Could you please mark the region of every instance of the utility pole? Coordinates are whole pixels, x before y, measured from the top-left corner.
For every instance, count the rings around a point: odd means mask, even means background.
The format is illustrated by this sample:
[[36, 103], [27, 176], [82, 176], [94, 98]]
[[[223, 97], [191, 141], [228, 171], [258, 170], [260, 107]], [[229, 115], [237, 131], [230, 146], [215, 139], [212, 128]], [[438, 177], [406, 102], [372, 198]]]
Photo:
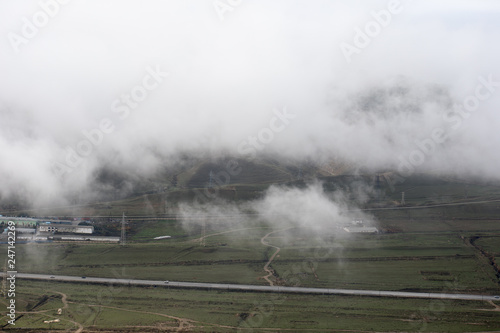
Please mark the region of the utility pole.
[[300, 167], [298, 171], [298, 174], [297, 179], [299, 180], [303, 179], [302, 168]]
[[125, 245], [126, 243], [125, 225], [125, 217], [124, 212], [123, 212], [121, 224], [121, 245]]
[[202, 235], [200, 244], [201, 246], [205, 246], [206, 227], [206, 221], [204, 218], [202, 228]]
[[215, 187], [214, 186], [214, 175], [212, 169], [209, 174], [209, 183], [208, 187], [211, 188]]
[[381, 191], [380, 176], [381, 175], [377, 174], [375, 182], [375, 190], [377, 198], [377, 202], [379, 205], [380, 201]]

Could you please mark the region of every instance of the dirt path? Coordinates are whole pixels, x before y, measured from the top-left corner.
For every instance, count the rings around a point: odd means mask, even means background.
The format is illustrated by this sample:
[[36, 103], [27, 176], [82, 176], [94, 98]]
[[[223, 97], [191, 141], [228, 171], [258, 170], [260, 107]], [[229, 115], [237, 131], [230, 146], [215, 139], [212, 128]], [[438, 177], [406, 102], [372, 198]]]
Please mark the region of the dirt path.
[[479, 309], [477, 310], [485, 311], [489, 311], [500, 312], [500, 306], [496, 304], [492, 301], [486, 301], [494, 307], [493, 309]]
[[[54, 292], [61, 295], [62, 296], [61, 301], [63, 304], [63, 305], [62, 309], [67, 310], [69, 305], [67, 299], [67, 295], [61, 292], [53, 291]], [[82, 332], [84, 328], [82, 324], [73, 320], [60, 318], [62, 319], [60, 320], [64, 320], [72, 323], [79, 327], [78, 328], [74, 333], [80, 333]]]
[[194, 322], [196, 322], [185, 318], [184, 318], [158, 313], [147, 311], [134, 310], [116, 307], [100, 305], [84, 304], [91, 307], [99, 307], [103, 308], [114, 309], [131, 312], [150, 314], [168, 318], [176, 320], [178, 323], [178, 330], [191, 329], [195, 327]]
[[[71, 323], [77, 326], [78, 327], [76, 331], [73, 333], [80, 333], [82, 332], [84, 328], [82, 324], [73, 320], [64, 318], [60, 318], [60, 316], [46, 315], [48, 316], [55, 319], [59, 319], [62, 321], [66, 321]], [[61, 300], [63, 304], [62, 310], [63, 309], [67, 310], [67, 309], [69, 305], [67, 299], [67, 295], [61, 292], [53, 291], [52, 292], [62, 295]], [[19, 312], [22, 313], [26, 314], [45, 313], [51, 311], [55, 311], [52, 309], [48, 309], [50, 310], [33, 311], [23, 312]]]
[[[202, 328], [206, 326], [230, 329], [235, 329], [236, 327], [221, 325], [214, 323], [210, 323], [202, 322], [180, 317], [148, 311], [133, 310], [124, 308], [92, 304], [83, 304], [92, 307], [96, 307], [120, 310], [124, 311], [148, 314], [164, 317], [175, 320], [177, 323], [177, 327], [168, 326], [168, 328], [181, 332], [188, 332], [193, 330]], [[45, 313], [54, 311], [54, 309], [24, 312], [18, 312], [25, 314], [42, 314], [54, 319], [58, 318], [62, 321], [70, 322], [78, 327], [74, 333], [79, 333], [83, 332], [84, 328], [82, 324], [70, 319], [62, 318], [59, 316], [54, 316]], [[67, 295], [61, 292], [51, 291], [62, 296], [61, 300], [63, 304], [62, 309], [68, 310], [69, 303], [76, 304], [75, 302], [71, 302], [67, 300]], [[150, 327], [148, 326], [129, 326], [138, 328], [143, 327]]]
[[211, 323], [202, 322], [180, 317], [159, 313], [147, 311], [133, 310], [124, 308], [109, 306], [97, 305], [85, 304], [88, 306], [98, 306], [104, 308], [114, 309], [119, 310], [131, 312], [141, 313], [155, 315], [172, 319], [176, 320], [178, 323], [177, 331], [191, 331], [195, 329], [203, 328], [203, 325], [212, 326], [216, 327], [223, 328], [235, 329], [236, 327]]
[[[478, 258], [483, 260], [491, 266], [494, 271], [496, 277], [500, 277], [500, 268], [495, 261], [495, 257], [486, 251], [480, 246], [475, 243], [478, 240], [482, 238], [482, 236], [475, 236], [467, 237], [462, 235], [461, 238], [467, 246], [471, 247], [475, 249], [475, 254]], [[492, 278], [486, 271], [484, 265], [480, 265], [481, 270], [483, 271], [485, 275], [489, 277], [495, 283], [500, 284], [496, 278]]]
[[60, 294], [62, 296], [61, 301], [63, 304], [63, 308], [61, 309], [67, 309], [68, 307], [67, 295], [61, 292], [53, 291], [54, 292]]
[[495, 307], [496, 308], [491, 311], [496, 311], [500, 312], [500, 306], [496, 304], [492, 301], [488, 301], [491, 305]]
[[269, 244], [269, 243], [265, 241], [266, 238], [272, 234], [275, 233], [287, 230], [293, 228], [291, 227], [288, 228], [272, 231], [267, 234], [261, 238], [261, 242], [263, 245], [275, 248], [276, 250], [265, 265], [264, 268], [264, 272], [265, 270], [268, 274], [260, 278], [262, 278], [266, 280], [270, 285], [270, 286], [274, 286], [274, 282], [270, 280], [270, 276], [272, 276], [274, 272], [273, 270], [269, 268], [269, 267], [271, 263], [279, 252], [280, 252], [281, 248], [277, 246]]

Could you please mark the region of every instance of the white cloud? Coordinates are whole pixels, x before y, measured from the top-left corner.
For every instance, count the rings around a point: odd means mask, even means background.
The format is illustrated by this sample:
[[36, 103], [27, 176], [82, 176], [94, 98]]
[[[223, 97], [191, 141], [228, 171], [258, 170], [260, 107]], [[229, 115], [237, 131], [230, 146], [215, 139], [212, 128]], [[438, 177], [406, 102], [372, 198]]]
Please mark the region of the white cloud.
[[[76, 188], [84, 188], [90, 184], [96, 169], [103, 165], [148, 173], [183, 151], [217, 152], [223, 150], [237, 154], [238, 144], [269, 124], [273, 109], [285, 106], [298, 117], [266, 147], [264, 152], [297, 158], [307, 157], [339, 158], [377, 168], [397, 165], [398, 157], [410, 153], [415, 147], [414, 139], [424, 138], [435, 126], [443, 126], [442, 115], [446, 108], [439, 98], [460, 102], [475, 90], [478, 76], [492, 75], [500, 81], [498, 40], [500, 28], [490, 16], [500, 10], [497, 1], [463, 1], [411, 2], [348, 65], [339, 48], [341, 41], [352, 41], [356, 29], [371, 19], [370, 12], [386, 9], [387, 1], [357, 1], [348, 4], [340, 1], [255, 1], [242, 3], [221, 22], [210, 1], [73, 1], [67, 4], [16, 53], [7, 39], [8, 33], [22, 34], [23, 17], [31, 18], [40, 9], [39, 2], [0, 2], [0, 9], [0, 122], [9, 128], [0, 132], [1, 158], [11, 164], [2, 168], [1, 181], [36, 192], [63, 193], [69, 183]], [[495, 156], [500, 147], [498, 106], [500, 101], [498, 93], [481, 104], [480, 109], [464, 123], [422, 168], [439, 168], [452, 172], [459, 168], [498, 178], [499, 161]], [[49, 165], [56, 161], [64, 161], [66, 147], [73, 147], [83, 138], [81, 131], [95, 128], [103, 117], [109, 117], [117, 127], [86, 160], [85, 164], [66, 176], [66, 183], [54, 178]], [[110, 110], [112, 102], [141, 82], [147, 66], [158, 65], [171, 75], [122, 121]], [[402, 98], [413, 99], [420, 112], [412, 112], [392, 93], [401, 77], [408, 92]], [[360, 103], [373, 95], [375, 90], [382, 99], [373, 99], [370, 112], [360, 111]], [[374, 109], [391, 109], [395, 112], [375, 114]], [[32, 169], [14, 167], [21, 160]], [[431, 93], [439, 86], [442, 96]], [[483, 160], [476, 159], [480, 150]]]

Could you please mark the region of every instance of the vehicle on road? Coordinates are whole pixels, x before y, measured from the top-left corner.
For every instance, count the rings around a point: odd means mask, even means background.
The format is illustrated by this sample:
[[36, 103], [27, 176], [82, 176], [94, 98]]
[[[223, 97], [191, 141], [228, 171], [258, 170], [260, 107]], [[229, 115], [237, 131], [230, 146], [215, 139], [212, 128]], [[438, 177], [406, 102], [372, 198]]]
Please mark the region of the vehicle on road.
[[80, 278], [85, 279], [86, 279], [86, 276], [83, 276]]
[[167, 284], [170, 282], [167, 280], [165, 280], [164, 283]]
[[494, 299], [499, 300], [500, 300], [500, 296], [493, 296]]
[[50, 278], [55, 278], [55, 276], [50, 276]]

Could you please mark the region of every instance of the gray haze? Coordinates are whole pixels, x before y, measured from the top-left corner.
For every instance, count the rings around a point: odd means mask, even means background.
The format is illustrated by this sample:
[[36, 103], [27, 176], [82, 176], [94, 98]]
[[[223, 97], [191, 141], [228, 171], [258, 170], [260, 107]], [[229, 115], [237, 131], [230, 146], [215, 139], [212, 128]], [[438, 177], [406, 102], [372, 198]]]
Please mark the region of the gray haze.
[[356, 190], [352, 193], [354, 201], [344, 191], [338, 190], [332, 193], [325, 192], [321, 183], [316, 181], [309, 184], [304, 188], [294, 188], [272, 185], [264, 194], [262, 198], [243, 203], [237, 204], [221, 201], [208, 204], [201, 204], [180, 203], [179, 208], [179, 215], [182, 219], [184, 228], [188, 231], [202, 228], [204, 224], [209, 227], [207, 235], [223, 230], [232, 229], [241, 230], [266, 225], [274, 229], [284, 230], [298, 228], [302, 233], [306, 230], [314, 236], [319, 237], [335, 236], [340, 238], [350, 236], [341, 229], [349, 224], [354, 220], [361, 220], [368, 226], [377, 226], [377, 222], [374, 217], [364, 212], [359, 211], [356, 203], [362, 201], [370, 189], [359, 184], [351, 188]]
[[[404, 172], [403, 161], [413, 157], [416, 170], [480, 175], [498, 179], [500, 167], [500, 86], [479, 87], [481, 78], [495, 82], [500, 81], [500, 3], [496, 1], [401, 1], [398, 11], [369, 43], [346, 59], [340, 45], [353, 44], [357, 31], [375, 19], [371, 13], [389, 9], [387, 1], [325, 1], [285, 0], [219, 1], [234, 4], [222, 13], [213, 6], [216, 1], [185, 0], [169, 1], [94, 0], [50, 1], [2, 1], [0, 7], [0, 192], [3, 199], [15, 193], [27, 198], [37, 205], [63, 201], [69, 191], [89, 192], [97, 171], [104, 167], [139, 175], [149, 174], [175, 164], [183, 154], [214, 155], [222, 153], [240, 157], [252, 157], [254, 153], [268, 154], [293, 160], [346, 161], [368, 169], [390, 168]], [[101, 127], [110, 132], [94, 138], [97, 143], [85, 146], [87, 155], [68, 164], [68, 160], [88, 132]], [[473, 112], [460, 114], [458, 106], [478, 90], [484, 96]], [[126, 104], [121, 98], [143, 84], [150, 88], [138, 103]], [[52, 3], [52, 16], [44, 23], [41, 5]], [[263, 135], [257, 149], [249, 145], [249, 136], [257, 137]], [[33, 23], [34, 17], [42, 20], [35, 32], [25, 26]], [[435, 135], [441, 142], [426, 145]]]

